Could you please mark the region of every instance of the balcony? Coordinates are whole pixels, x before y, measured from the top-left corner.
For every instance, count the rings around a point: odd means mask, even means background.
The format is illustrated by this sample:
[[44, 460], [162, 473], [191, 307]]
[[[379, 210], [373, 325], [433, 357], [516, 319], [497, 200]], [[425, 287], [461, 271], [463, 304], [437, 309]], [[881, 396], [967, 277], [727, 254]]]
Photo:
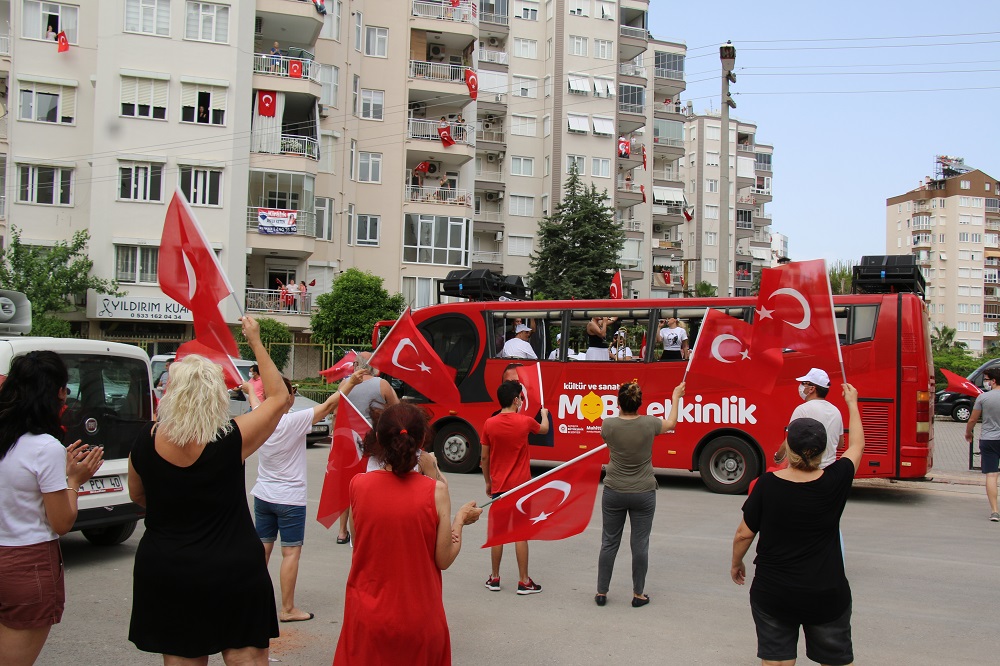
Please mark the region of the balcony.
[[487, 208], [485, 204], [482, 204], [479, 211], [474, 213], [474, 232], [488, 232], [493, 233], [504, 230], [504, 215], [501, 208]]
[[480, 15], [480, 20], [484, 23], [496, 25], [509, 26], [509, 19], [507, 15], [493, 12], [482, 12]]
[[772, 164], [755, 161], [755, 171], [768, 172], [769, 174], [772, 170]]
[[509, 65], [509, 54], [504, 51], [482, 48], [479, 49], [478, 59], [479, 63], [490, 63], [502, 65]]
[[644, 232], [644, 224], [642, 220], [634, 219], [628, 219], [616, 218], [616, 222], [621, 226], [624, 231], [631, 232]]
[[409, 78], [456, 84], [465, 87], [465, 66], [456, 64], [410, 60]]
[[[438, 132], [439, 121], [410, 118], [408, 122], [408, 138], [436, 142], [441, 145], [440, 136]], [[475, 125], [468, 124], [448, 123], [451, 135], [455, 143], [474, 147], [477, 133]]]
[[633, 182], [630, 178], [617, 178], [617, 189], [620, 191], [642, 194], [641, 185]]
[[502, 264], [502, 253], [498, 251], [484, 251], [474, 250], [472, 253], [472, 258], [471, 260], [473, 264]]
[[654, 68], [655, 78], [661, 78], [679, 81], [684, 81], [684, 72], [680, 70], [676, 70], [659, 67]]
[[654, 257], [669, 257], [675, 260], [683, 257], [683, 243], [680, 241], [676, 241], [657, 239], [653, 239], [652, 244], [652, 253]]
[[641, 115], [645, 115], [645, 105], [642, 103], [638, 103], [619, 101], [618, 108], [619, 112]]
[[500, 129], [481, 129], [476, 131], [476, 140], [491, 143], [503, 144], [506, 142], [504, 130]]
[[645, 79], [647, 76], [647, 72], [646, 67], [631, 62], [619, 64], [618, 73], [621, 75], [639, 77]]
[[287, 227], [282, 231], [275, 231], [274, 227], [262, 226], [261, 221], [261, 211], [265, 208], [252, 206], [247, 208], [247, 230], [257, 232], [264, 236], [276, 238], [284, 236], [303, 236], [315, 238], [315, 213], [308, 211], [287, 211], [295, 213], [295, 222], [293, 227]]
[[933, 241], [933, 235], [929, 234], [921, 234], [913, 236], [913, 247], [927, 247], [931, 245]]
[[756, 186], [751, 188], [752, 192], [757, 195], [767, 196], [771, 196], [771, 188], [757, 187]]
[[319, 142], [315, 139], [310, 137], [282, 134], [281, 139], [280, 154], [307, 157], [318, 162], [319, 156]]
[[679, 182], [680, 180], [678, 171], [671, 169], [654, 169], [652, 171], [652, 176], [653, 180], [659, 180]]
[[736, 229], [751, 230], [751, 232], [754, 228], [754, 224], [753, 221], [736, 220], [735, 225]]
[[305, 79], [321, 84], [319, 76], [320, 67], [313, 59], [304, 57], [298, 58], [286, 56], [279, 56], [260, 53], [254, 53], [254, 73], [269, 76], [296, 79]]
[[404, 197], [406, 201], [439, 205], [470, 207], [473, 202], [473, 196], [469, 190], [445, 187], [406, 185], [404, 189]]
[[622, 25], [620, 28], [619, 33], [621, 37], [643, 40], [644, 41], [648, 41], [649, 33], [647, 29], [642, 27], [637, 27]]
[[473, 25], [478, 25], [477, 8], [475, 3], [468, 0], [462, 0], [456, 7], [450, 2], [443, 2], [439, 0], [412, 0], [412, 15], [418, 17], [444, 21], [448, 21]]
[[476, 180], [500, 183], [504, 183], [504, 173], [500, 170], [476, 169], [476, 175], [475, 173]]
[[652, 104], [654, 113], [682, 114], [684, 111], [683, 107], [679, 104], [668, 104], [661, 102], [655, 102]]
[[246, 288], [246, 312], [282, 314], [310, 314], [313, 307], [313, 301], [312, 294], [307, 293], [304, 302], [301, 297], [287, 298], [282, 302], [281, 290]]

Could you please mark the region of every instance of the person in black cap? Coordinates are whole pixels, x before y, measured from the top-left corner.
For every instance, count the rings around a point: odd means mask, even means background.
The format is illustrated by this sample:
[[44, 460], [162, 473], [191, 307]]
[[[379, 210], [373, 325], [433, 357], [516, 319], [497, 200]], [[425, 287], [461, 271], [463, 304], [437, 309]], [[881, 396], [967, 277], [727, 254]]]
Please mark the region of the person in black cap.
[[820, 467], [827, 444], [826, 427], [814, 418], [800, 418], [790, 423], [787, 430], [788, 468], [764, 474], [743, 506], [743, 517], [733, 541], [731, 576], [736, 585], [744, 585], [746, 574], [744, 559], [756, 535], [760, 533], [750, 603], [758, 638], [758, 656], [765, 664], [795, 662], [800, 625], [804, 629], [808, 659], [832, 666], [845, 666], [854, 662], [850, 623], [852, 608], [851, 590], [845, 572], [839, 537], [839, 524], [865, 444], [855, 387], [844, 383], [843, 396], [849, 412], [849, 445], [842, 458], [824, 469]]

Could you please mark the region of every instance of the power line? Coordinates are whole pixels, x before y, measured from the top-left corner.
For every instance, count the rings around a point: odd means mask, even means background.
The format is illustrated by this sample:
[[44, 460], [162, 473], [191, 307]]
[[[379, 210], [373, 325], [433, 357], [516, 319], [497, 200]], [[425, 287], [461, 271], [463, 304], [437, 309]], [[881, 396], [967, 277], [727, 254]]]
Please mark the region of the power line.
[[829, 94], [843, 95], [856, 94], [882, 94], [903, 93], [926, 92], [996, 90], [1000, 89], [1000, 86], [984, 86], [980, 87], [933, 88], [927, 89], [899, 89], [877, 90], [846, 90], [848, 91], [837, 90], [803, 91], [798, 90], [792, 91], [743, 92], [733, 93], [741, 95], [791, 95], [820, 94], [824, 95]]
[[[806, 42], [806, 43], [852, 41], [877, 41], [911, 39], [923, 39], [998, 35], [1000, 32], [994, 31], [992, 32], [952, 33], [921, 35], [890, 36], [856, 37], [810, 38], [797, 38], [762, 40], [739, 40], [739, 43], [785, 43]], [[721, 43], [689, 48], [688, 52], [721, 46]]]

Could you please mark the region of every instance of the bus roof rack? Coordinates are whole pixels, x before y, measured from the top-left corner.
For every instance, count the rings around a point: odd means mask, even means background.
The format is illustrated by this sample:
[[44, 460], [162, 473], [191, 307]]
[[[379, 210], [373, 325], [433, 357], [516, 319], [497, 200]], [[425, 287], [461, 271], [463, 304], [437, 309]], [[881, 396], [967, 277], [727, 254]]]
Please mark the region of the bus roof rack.
[[515, 275], [505, 276], [487, 269], [459, 270], [450, 271], [445, 279], [438, 281], [438, 303], [446, 296], [466, 299], [474, 301], [532, 300], [532, 290], [524, 285], [522, 277]]
[[862, 294], [911, 293], [917, 294], [921, 299], [925, 299], [925, 279], [914, 255], [883, 255], [863, 256], [859, 265], [854, 266], [852, 278], [852, 294]]

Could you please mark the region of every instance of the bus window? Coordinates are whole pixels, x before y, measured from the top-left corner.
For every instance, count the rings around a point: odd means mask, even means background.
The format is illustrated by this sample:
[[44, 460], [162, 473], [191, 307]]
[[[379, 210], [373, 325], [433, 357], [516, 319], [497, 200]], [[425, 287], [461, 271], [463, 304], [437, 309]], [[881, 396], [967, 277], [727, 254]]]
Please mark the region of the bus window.
[[478, 354], [478, 336], [475, 326], [467, 317], [460, 315], [435, 317], [419, 327], [442, 361], [457, 370], [456, 384], [460, 385], [469, 372]]
[[[691, 333], [690, 320], [695, 317], [683, 317], [683, 313], [679, 313], [673, 308], [660, 308], [659, 315], [656, 327], [655, 346], [660, 349], [658, 360], [665, 361], [682, 361], [687, 359], [691, 348]], [[703, 316], [704, 309], [698, 313]]]
[[[562, 331], [562, 311], [545, 311], [515, 312], [493, 311], [491, 315], [493, 329], [494, 347], [493, 356], [499, 358], [540, 359], [557, 358], [551, 354], [558, 351], [557, 335]], [[528, 347], [510, 340], [516, 337], [517, 326], [526, 326], [531, 330], [526, 340]]]
[[[610, 310], [581, 310], [570, 312], [568, 358], [572, 360], [585, 360], [627, 362], [642, 361], [642, 344], [649, 326], [649, 311], [645, 309], [639, 310], [623, 309]], [[603, 321], [604, 337], [597, 334]], [[569, 353], [575, 350], [577, 355]]]
[[852, 337], [850, 341], [852, 343], [866, 342], [874, 340], [876, 323], [878, 315], [878, 305], [857, 305], [852, 307]]

